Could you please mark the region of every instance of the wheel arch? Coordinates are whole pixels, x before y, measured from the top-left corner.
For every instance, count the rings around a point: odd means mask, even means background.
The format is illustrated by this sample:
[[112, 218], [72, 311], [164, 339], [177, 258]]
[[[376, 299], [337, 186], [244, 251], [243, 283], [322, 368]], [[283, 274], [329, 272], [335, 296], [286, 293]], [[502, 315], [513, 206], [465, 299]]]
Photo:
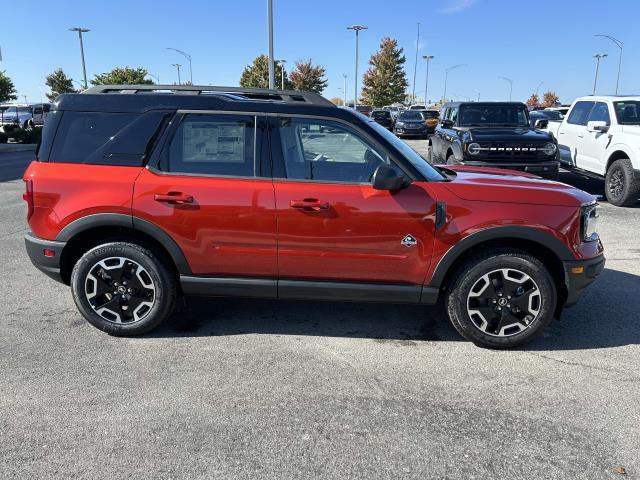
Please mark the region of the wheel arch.
[[184, 254], [178, 245], [163, 229], [149, 221], [123, 214], [96, 214], [86, 216], [72, 222], [62, 229], [55, 240], [66, 243], [60, 258], [60, 271], [63, 281], [68, 284], [73, 266], [83, 253], [94, 246], [105, 240], [127, 240], [150, 248], [163, 257], [170, 263], [170, 268], [177, 274], [191, 274], [191, 270]]

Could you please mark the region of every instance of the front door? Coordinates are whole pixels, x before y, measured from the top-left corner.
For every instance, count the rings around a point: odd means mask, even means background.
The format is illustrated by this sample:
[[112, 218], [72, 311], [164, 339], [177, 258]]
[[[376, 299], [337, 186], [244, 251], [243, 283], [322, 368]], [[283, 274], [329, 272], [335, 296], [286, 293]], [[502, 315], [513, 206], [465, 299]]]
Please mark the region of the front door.
[[380, 146], [363, 132], [348, 124], [332, 120], [290, 117], [279, 117], [272, 139], [272, 150], [274, 154], [274, 182], [278, 220], [278, 264], [281, 296], [283, 292], [282, 279], [338, 281], [343, 282], [379, 282], [412, 285], [422, 285], [432, 254], [435, 211], [435, 202], [423, 185], [414, 184], [397, 192], [381, 191], [372, 188], [371, 179], [374, 170], [382, 163], [393, 162]]
[[276, 237], [276, 214], [272, 179], [261, 175], [260, 156], [263, 129], [256, 125], [261, 119], [252, 115], [192, 113], [178, 115], [177, 125], [167, 141], [157, 162], [150, 168], [145, 169], [135, 183], [133, 201], [133, 215], [153, 223], [165, 230], [178, 243], [194, 275], [235, 277], [277, 277]]
[[[608, 133], [599, 131], [591, 132], [586, 129], [582, 138], [579, 139], [578, 150], [578, 164], [584, 169], [602, 175], [606, 174], [606, 161], [604, 158], [604, 153], [610, 140]], [[589, 116], [588, 121], [605, 121], [608, 127], [611, 123], [610, 121], [609, 106], [604, 102], [595, 102]]]
[[558, 133], [558, 145], [561, 159], [564, 163], [581, 168], [584, 168], [579, 162], [580, 153], [579, 149], [581, 140], [587, 132], [586, 125], [591, 110], [593, 106], [594, 102], [590, 101], [580, 101], [573, 106], [566, 121], [560, 125]]

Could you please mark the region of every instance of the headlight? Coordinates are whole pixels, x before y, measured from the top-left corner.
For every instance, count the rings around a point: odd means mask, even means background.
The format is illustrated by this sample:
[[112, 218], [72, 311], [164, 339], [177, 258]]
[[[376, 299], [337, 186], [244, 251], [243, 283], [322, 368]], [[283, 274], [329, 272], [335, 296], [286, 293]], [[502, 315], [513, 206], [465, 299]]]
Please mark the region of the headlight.
[[471, 155], [478, 155], [480, 152], [480, 145], [477, 143], [469, 143], [467, 147], [467, 152]]
[[581, 219], [581, 227], [582, 239], [585, 241], [594, 241], [599, 239], [597, 229], [599, 214], [598, 210], [599, 206], [597, 203], [587, 204], [582, 206]]
[[550, 142], [544, 145], [542, 149], [541, 149], [544, 154], [548, 156], [551, 156], [556, 154], [557, 148], [555, 144]]
[[396, 124], [397, 127], [404, 127], [404, 123], [400, 121], [397, 121]]

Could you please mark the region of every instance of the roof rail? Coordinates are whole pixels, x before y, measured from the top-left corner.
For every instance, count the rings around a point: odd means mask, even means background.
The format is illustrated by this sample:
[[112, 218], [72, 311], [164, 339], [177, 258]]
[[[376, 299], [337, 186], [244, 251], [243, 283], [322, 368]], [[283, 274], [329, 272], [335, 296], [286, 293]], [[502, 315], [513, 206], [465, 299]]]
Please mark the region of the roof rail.
[[308, 104], [326, 106], [335, 106], [334, 104], [320, 95], [312, 92], [268, 89], [236, 87], [181, 85], [145, 85], [98, 85], [85, 90], [82, 94], [100, 94], [104, 93], [127, 94], [136, 94], [140, 93], [151, 94], [155, 93], [160, 94], [201, 95], [212, 94], [225, 95], [231, 100], [254, 100], [277, 101], [289, 103], [298, 103], [303, 102]]

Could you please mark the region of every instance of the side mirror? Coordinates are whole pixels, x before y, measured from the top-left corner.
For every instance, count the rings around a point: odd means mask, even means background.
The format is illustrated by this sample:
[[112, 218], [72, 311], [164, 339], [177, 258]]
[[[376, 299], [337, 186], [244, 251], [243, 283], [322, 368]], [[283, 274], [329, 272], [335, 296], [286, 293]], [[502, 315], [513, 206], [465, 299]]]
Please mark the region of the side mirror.
[[538, 119], [540, 120], [536, 120], [534, 124], [534, 128], [539, 129], [544, 129], [548, 127], [548, 125], [549, 121], [546, 119]]
[[598, 132], [603, 133], [608, 131], [609, 127], [605, 121], [590, 121], [588, 122], [587, 123], [587, 130], [590, 132]]
[[406, 185], [406, 178], [395, 168], [386, 164], [381, 164], [376, 169], [372, 177], [372, 185], [375, 190], [383, 190], [394, 191], [399, 190]]
[[441, 121], [441, 126], [444, 128], [451, 128], [454, 126], [454, 122], [453, 121], [448, 119], [445, 119]]

